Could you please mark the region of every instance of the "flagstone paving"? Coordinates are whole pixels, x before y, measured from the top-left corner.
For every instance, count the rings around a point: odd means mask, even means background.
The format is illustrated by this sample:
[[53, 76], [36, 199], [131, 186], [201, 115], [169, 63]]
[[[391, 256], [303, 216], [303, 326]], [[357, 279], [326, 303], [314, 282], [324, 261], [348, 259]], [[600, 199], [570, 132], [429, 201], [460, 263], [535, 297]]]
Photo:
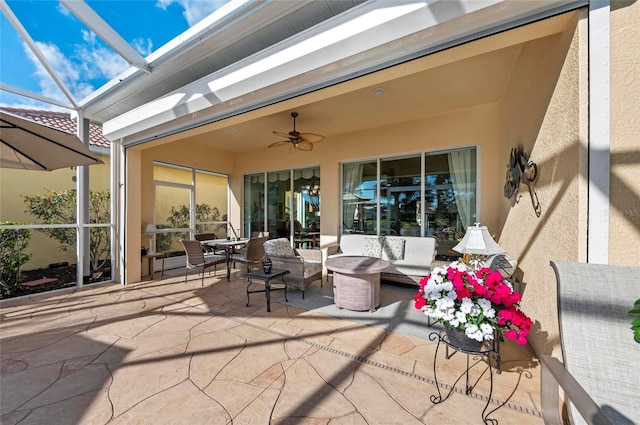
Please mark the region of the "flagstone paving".
[[[0, 423], [5, 424], [313, 424], [480, 424], [491, 386], [489, 369], [485, 357], [471, 356], [469, 382], [475, 387], [469, 396], [464, 392], [467, 355], [456, 353], [446, 360], [443, 346], [438, 349], [437, 378], [443, 397], [455, 383], [451, 396], [442, 403], [433, 404], [430, 397], [438, 395], [434, 373], [434, 354], [438, 343], [427, 338], [432, 330], [426, 327], [423, 339], [291, 307], [275, 292], [269, 314], [263, 298], [255, 295], [246, 307], [246, 283], [236, 270], [228, 283], [222, 273], [206, 278], [204, 287], [195, 275], [185, 284], [182, 276], [121, 286], [112, 284], [91, 285], [79, 291], [63, 291], [1, 302], [0, 307]], [[493, 390], [487, 411], [497, 409], [489, 416], [503, 424], [543, 424], [540, 409], [539, 363], [529, 348], [506, 342], [502, 348], [502, 374], [493, 373]], [[288, 297], [301, 296], [293, 291]]]

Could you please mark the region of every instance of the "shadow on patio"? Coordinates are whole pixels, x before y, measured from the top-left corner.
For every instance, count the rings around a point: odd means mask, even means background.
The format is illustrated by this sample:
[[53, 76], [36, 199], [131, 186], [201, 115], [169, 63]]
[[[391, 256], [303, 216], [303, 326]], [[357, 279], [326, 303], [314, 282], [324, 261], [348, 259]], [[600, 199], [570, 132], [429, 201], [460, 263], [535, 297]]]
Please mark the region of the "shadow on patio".
[[[466, 355], [456, 353], [447, 361], [442, 348], [437, 352], [438, 381], [444, 393], [459, 380], [450, 398], [441, 404], [432, 404], [429, 396], [437, 394], [433, 366], [436, 344], [428, 339], [426, 320], [393, 286], [387, 304], [365, 318], [338, 318], [320, 311], [316, 306], [296, 307], [301, 293], [292, 291], [286, 304], [280, 293], [273, 293], [272, 313], [267, 313], [264, 298], [254, 294], [246, 308], [246, 282], [236, 270], [228, 283], [222, 273], [206, 278], [204, 288], [195, 276], [185, 284], [182, 276], [128, 285], [93, 285], [80, 291], [66, 291], [1, 303], [1, 339], [2, 424], [50, 423], [81, 424], [89, 423], [244, 424], [344, 423], [395, 424], [426, 423], [469, 424], [482, 423], [481, 414], [488, 400], [488, 411], [497, 408], [490, 416], [501, 423], [543, 424], [539, 409], [539, 364], [528, 348], [505, 343], [502, 348], [502, 374], [493, 373], [493, 394], [489, 401], [489, 368], [484, 358], [471, 357], [470, 383], [475, 386], [470, 396], [464, 393]], [[317, 282], [307, 289], [306, 299], [317, 303], [331, 291], [330, 281], [321, 288]]]

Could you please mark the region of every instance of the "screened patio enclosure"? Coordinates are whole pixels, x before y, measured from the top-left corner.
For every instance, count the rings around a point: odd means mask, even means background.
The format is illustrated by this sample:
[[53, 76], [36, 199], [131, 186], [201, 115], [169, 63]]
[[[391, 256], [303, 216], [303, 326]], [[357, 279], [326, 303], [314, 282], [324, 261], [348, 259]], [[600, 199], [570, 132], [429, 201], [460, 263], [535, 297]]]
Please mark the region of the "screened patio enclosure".
[[[609, 154], [633, 150], [633, 134], [625, 124], [635, 119], [635, 106], [622, 99], [636, 98], [637, 84], [623, 69], [634, 57], [636, 2], [538, 1], [499, 0], [486, 2], [440, 0], [431, 2], [231, 2], [226, 14], [213, 15], [160, 52], [145, 58], [148, 66], [134, 67], [85, 99], [69, 103], [79, 112], [79, 122], [99, 121], [112, 144], [112, 258], [118, 259], [114, 279], [124, 284], [141, 279], [140, 247], [147, 239], [142, 230], [155, 219], [154, 161], [229, 177], [227, 214], [232, 225], [245, 235], [252, 227], [278, 230], [287, 211], [302, 218], [310, 209], [296, 206], [297, 192], [314, 191], [313, 181], [295, 188], [295, 170], [319, 168], [320, 196], [320, 248], [337, 241], [346, 230], [381, 233], [402, 232], [427, 236], [448, 228], [457, 233], [468, 219], [485, 223], [531, 278], [530, 296], [538, 300], [550, 291], [549, 257], [566, 256], [585, 261], [626, 261], [638, 238], [633, 179], [619, 165], [622, 157]], [[521, 144], [541, 166], [538, 194], [544, 209], [540, 218], [532, 216], [529, 203], [503, 198], [504, 173], [511, 148]], [[475, 148], [475, 190], [440, 181], [442, 169], [428, 170], [428, 156], [469, 148]], [[266, 148], [275, 141], [273, 131], [290, 132], [290, 112], [299, 112], [298, 129], [326, 136], [310, 153], [284, 147]], [[263, 174], [267, 186], [269, 173], [289, 172], [289, 182], [256, 194], [256, 215], [245, 202], [245, 177]], [[344, 164], [371, 163], [361, 182], [344, 191]], [[394, 161], [406, 162], [401, 174], [390, 175]], [[547, 318], [549, 306], [533, 304], [529, 307]], [[362, 209], [350, 211], [349, 196], [356, 196]], [[420, 170], [409, 158], [420, 157]], [[466, 203], [457, 201], [460, 195], [469, 196]], [[448, 164], [448, 174], [457, 172]]]

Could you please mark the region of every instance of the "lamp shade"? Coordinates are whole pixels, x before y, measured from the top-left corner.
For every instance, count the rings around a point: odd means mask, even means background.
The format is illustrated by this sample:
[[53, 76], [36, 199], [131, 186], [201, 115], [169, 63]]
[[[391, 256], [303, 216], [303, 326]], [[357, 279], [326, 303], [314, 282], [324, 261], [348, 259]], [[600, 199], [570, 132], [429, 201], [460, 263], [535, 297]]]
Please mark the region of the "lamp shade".
[[155, 225], [151, 223], [147, 223], [145, 227], [144, 233], [156, 233], [157, 231], [157, 229]]
[[462, 240], [452, 249], [463, 254], [492, 255], [505, 252], [493, 239], [489, 233], [486, 226], [480, 226], [480, 223], [475, 223], [475, 226], [469, 226]]

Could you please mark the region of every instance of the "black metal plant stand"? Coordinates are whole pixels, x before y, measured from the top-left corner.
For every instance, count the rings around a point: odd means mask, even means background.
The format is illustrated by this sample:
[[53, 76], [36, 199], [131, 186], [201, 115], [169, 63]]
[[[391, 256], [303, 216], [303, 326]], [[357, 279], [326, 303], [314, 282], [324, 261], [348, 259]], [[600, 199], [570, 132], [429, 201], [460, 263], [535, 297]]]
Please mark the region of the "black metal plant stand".
[[479, 355], [487, 358], [490, 380], [490, 387], [485, 406], [482, 412], [482, 419], [484, 424], [498, 425], [498, 421], [489, 417], [493, 412], [502, 406], [501, 405], [487, 412], [491, 400], [493, 388], [493, 371], [491, 357], [498, 360], [498, 355], [494, 343], [484, 351], [481, 346], [480, 351], [469, 350], [455, 346], [447, 339], [444, 331], [432, 332], [429, 335], [429, 341], [438, 341], [434, 357], [434, 378], [438, 395], [430, 395], [430, 399], [433, 404], [438, 404], [444, 402], [451, 395], [455, 388], [455, 383], [451, 387], [448, 393], [443, 397], [437, 377], [437, 368], [436, 364], [438, 352], [441, 343], [445, 344], [447, 350], [446, 354], [446, 359], [450, 358], [448, 350], [450, 348], [467, 355], [465, 377], [465, 394], [469, 395], [474, 388], [469, 383], [469, 376], [470, 362], [469, 357], [472, 355]]

